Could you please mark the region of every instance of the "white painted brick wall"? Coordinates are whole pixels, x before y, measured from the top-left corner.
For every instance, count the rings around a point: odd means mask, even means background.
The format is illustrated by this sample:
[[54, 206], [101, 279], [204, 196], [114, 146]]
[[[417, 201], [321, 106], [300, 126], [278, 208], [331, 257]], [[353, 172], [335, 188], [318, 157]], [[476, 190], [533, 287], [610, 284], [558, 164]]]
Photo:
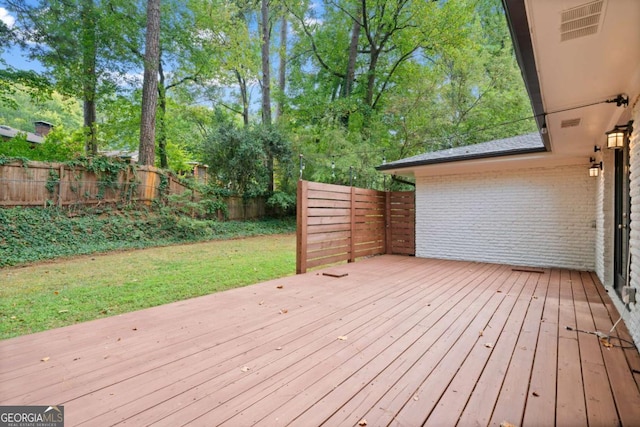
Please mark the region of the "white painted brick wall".
[[527, 266], [558, 267], [582, 270], [595, 270], [596, 179], [589, 177], [587, 165], [519, 170], [434, 177], [418, 177], [416, 188], [417, 215], [416, 220], [416, 257], [457, 259]]
[[[636, 289], [638, 298], [640, 298], [640, 96], [631, 102], [633, 107], [634, 130], [630, 140], [630, 182], [631, 204], [630, 240], [631, 264], [630, 285]], [[626, 325], [630, 332], [637, 346], [640, 347], [640, 304], [633, 304], [627, 309], [614, 291], [610, 289], [609, 294], [622, 315]]]

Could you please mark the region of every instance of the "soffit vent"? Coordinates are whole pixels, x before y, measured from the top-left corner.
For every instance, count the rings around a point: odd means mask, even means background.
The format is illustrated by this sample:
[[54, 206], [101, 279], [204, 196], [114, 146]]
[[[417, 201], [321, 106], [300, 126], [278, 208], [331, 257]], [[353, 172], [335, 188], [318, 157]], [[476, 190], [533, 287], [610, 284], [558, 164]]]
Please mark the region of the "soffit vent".
[[563, 120], [561, 123], [561, 128], [566, 128], [579, 126], [580, 122], [581, 122], [581, 118], [575, 118], [571, 119]]
[[565, 10], [561, 12], [561, 41], [566, 41], [598, 33], [600, 21], [604, 10], [604, 0], [596, 0], [577, 7]]

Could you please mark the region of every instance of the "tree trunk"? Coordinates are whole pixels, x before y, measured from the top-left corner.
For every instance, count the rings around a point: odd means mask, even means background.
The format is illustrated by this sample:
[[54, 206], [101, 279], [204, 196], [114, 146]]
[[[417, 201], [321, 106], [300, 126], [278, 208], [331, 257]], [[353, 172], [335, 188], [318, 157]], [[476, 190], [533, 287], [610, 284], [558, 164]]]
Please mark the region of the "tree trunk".
[[158, 66], [159, 75], [158, 94], [158, 118], [157, 122], [158, 128], [158, 152], [160, 159], [160, 167], [164, 169], [168, 169], [167, 145], [166, 124], [165, 120], [167, 103], [166, 102], [166, 95], [165, 76], [161, 61], [159, 61]]
[[367, 87], [365, 97], [365, 102], [367, 106], [372, 107], [375, 89], [376, 72], [377, 64], [381, 50], [375, 46], [371, 46], [370, 60], [367, 75]]
[[142, 165], [153, 165], [155, 160], [155, 120], [158, 97], [158, 76], [159, 54], [160, 16], [160, 0], [147, 0], [147, 26], [145, 50], [143, 90], [142, 99], [141, 124], [139, 152], [139, 163]]
[[245, 128], [249, 126], [249, 108], [247, 87], [246, 80], [240, 73], [236, 68], [234, 72], [239, 85], [241, 97], [242, 105], [242, 110], [243, 124]]
[[270, 77], [270, 39], [269, 16], [269, 0], [261, 0], [261, 12], [262, 46], [261, 52], [262, 68], [262, 120], [263, 124], [268, 126], [272, 124], [271, 115]]
[[[261, 13], [262, 35], [262, 50], [261, 48], [262, 60], [262, 121], [264, 126], [271, 126], [272, 122], [271, 111], [270, 80], [270, 37], [269, 14], [269, 0], [261, 0]], [[267, 160], [267, 167], [269, 176], [268, 185], [268, 192], [274, 192], [274, 164], [273, 157], [269, 152]]]
[[85, 142], [85, 151], [87, 155], [94, 155], [98, 153], [96, 125], [96, 106], [95, 102], [97, 89], [96, 62], [97, 53], [95, 19], [94, 20], [95, 8], [93, 0], [84, 0], [82, 4], [81, 17], [82, 15], [82, 58], [83, 108], [84, 126], [87, 132]]
[[277, 119], [279, 120], [283, 112], [286, 84], [287, 47], [287, 30], [288, 24], [286, 16], [283, 16], [281, 22], [280, 41], [279, 64], [279, 88], [280, 96], [277, 103], [276, 114]]
[[88, 155], [96, 155], [98, 151], [96, 124], [96, 105], [94, 99], [85, 99], [83, 102], [84, 127], [86, 131], [85, 142], [85, 153]]
[[346, 97], [350, 96], [355, 78], [355, 72], [358, 50], [359, 34], [360, 36], [361, 24], [362, 8], [358, 6], [358, 10], [356, 14], [356, 18], [353, 22], [350, 45], [349, 47], [347, 68], [343, 86], [342, 89], [342, 96]]

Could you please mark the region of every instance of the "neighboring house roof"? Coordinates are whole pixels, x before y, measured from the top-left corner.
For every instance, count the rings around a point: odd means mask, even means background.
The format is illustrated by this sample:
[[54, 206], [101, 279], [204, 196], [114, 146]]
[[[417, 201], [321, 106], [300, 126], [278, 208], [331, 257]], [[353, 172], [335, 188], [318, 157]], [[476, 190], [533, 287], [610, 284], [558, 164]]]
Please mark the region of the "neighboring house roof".
[[378, 170], [385, 170], [419, 166], [433, 164], [496, 157], [520, 154], [526, 154], [546, 151], [542, 137], [537, 132], [513, 137], [443, 150], [425, 153], [407, 158], [384, 164], [377, 167]]
[[26, 132], [21, 130], [15, 129], [5, 125], [0, 125], [0, 137], [7, 139], [12, 139], [21, 134], [25, 134], [28, 142], [32, 143], [36, 143], [40, 144], [45, 142], [43, 137], [31, 132]]

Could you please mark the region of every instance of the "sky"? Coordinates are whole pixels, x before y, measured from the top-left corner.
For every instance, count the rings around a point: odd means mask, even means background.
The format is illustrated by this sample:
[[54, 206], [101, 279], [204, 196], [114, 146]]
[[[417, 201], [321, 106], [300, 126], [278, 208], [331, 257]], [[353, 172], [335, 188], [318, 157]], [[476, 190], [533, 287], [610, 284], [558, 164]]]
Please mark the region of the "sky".
[[[18, 47], [11, 47], [9, 48], [5, 48], [1, 56], [4, 61], [9, 65], [22, 70], [29, 70], [42, 71], [43, 69], [42, 65], [37, 61], [28, 61], [23, 51]], [[14, 25], [15, 19], [4, 7], [0, 6], [0, 21], [4, 22], [10, 28]]]

